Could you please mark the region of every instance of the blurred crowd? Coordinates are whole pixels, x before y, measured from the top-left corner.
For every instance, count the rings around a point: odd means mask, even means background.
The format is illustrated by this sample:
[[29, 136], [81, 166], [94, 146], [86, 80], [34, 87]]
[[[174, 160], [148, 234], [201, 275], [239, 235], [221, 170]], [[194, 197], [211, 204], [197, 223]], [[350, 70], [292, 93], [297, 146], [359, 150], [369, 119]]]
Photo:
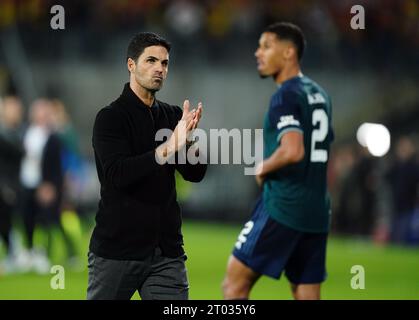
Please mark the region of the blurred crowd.
[[405, 245], [419, 245], [419, 161], [418, 152], [419, 138], [414, 135], [402, 135], [395, 138], [395, 143], [391, 153], [382, 158], [372, 157], [366, 149], [358, 145], [352, 144], [341, 145], [333, 150], [330, 166], [330, 189], [332, 193], [333, 204], [332, 221], [332, 230], [337, 233], [346, 234], [355, 234], [372, 238], [376, 242], [382, 244], [389, 242]]
[[[50, 259], [57, 232], [61, 234], [68, 258], [68, 263], [76, 267], [79, 263], [76, 240], [71, 236], [65, 223], [66, 217], [77, 221], [78, 201], [82, 188], [83, 170], [82, 159], [78, 149], [78, 138], [63, 103], [59, 99], [40, 98], [31, 103], [26, 117], [22, 102], [18, 96], [10, 95], [0, 100], [0, 233], [6, 254], [0, 265], [0, 273], [33, 271], [41, 273], [48, 273], [50, 269]], [[35, 245], [34, 239], [36, 230], [42, 230], [44, 238]], [[23, 238], [17, 235], [23, 234]]]
[[[360, 1], [352, 0], [337, 1], [333, 0], [318, 1], [314, 0], [202, 0], [123, 0], [119, 1], [107, 0], [98, 1], [88, 0], [1, 0], [0, 5], [0, 29], [19, 24], [22, 34], [31, 39], [36, 33], [38, 41], [47, 34], [51, 17], [50, 8], [57, 3], [64, 6], [66, 14], [66, 33], [83, 30], [83, 42], [81, 47], [85, 48], [84, 56], [92, 55], [96, 58], [105, 53], [102, 49], [116, 33], [148, 29], [169, 33], [168, 38], [181, 47], [183, 52], [193, 52], [196, 47], [213, 54], [209, 57], [222, 58], [234, 48], [241, 49], [255, 46], [255, 42], [262, 29], [269, 23], [283, 19], [293, 21], [301, 26], [310, 40], [308, 60], [317, 64], [331, 63], [338, 59], [353, 62], [354, 66], [391, 67], [393, 58], [406, 66], [419, 68], [416, 58], [419, 52], [419, 3], [415, 0], [382, 0], [378, 1], [364, 0]], [[366, 29], [362, 31], [350, 29], [351, 16], [350, 10], [353, 5], [364, 5], [366, 20]], [[324, 47], [334, 47], [338, 54], [328, 55]], [[60, 40], [56, 36], [53, 41], [49, 39], [49, 46]], [[44, 47], [39, 45], [32, 48], [36, 52]], [[221, 50], [227, 46], [230, 50]], [[48, 45], [43, 49], [51, 49]]]

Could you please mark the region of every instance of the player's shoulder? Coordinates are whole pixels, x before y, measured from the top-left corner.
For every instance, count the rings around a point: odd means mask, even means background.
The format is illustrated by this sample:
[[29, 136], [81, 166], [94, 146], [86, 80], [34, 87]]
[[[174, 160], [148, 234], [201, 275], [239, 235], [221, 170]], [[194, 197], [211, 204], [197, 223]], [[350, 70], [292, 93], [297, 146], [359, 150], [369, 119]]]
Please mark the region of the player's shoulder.
[[317, 82], [310, 78], [306, 76], [304, 76], [303, 79], [303, 84], [304, 84], [309, 87], [310, 90], [308, 91], [321, 93], [321, 94], [329, 99], [330, 98], [328, 94], [324, 88]]
[[285, 81], [281, 86], [281, 89], [285, 92], [299, 92], [303, 90], [303, 86], [307, 79], [306, 77], [302, 75], [299, 75]]
[[96, 118], [108, 118], [112, 119], [113, 118], [117, 121], [123, 118], [123, 110], [125, 104], [121, 94], [121, 96], [117, 98], [99, 110], [97, 114]]
[[116, 101], [114, 101], [111, 103], [103, 107], [97, 112], [96, 119], [101, 119], [105, 118], [106, 119], [110, 119], [115, 118], [113, 119], [118, 119], [120, 118], [120, 114], [118, 106], [119, 105], [114, 102]]
[[93, 134], [94, 138], [97, 134], [101, 134], [104, 132], [122, 132], [126, 130], [127, 126], [127, 122], [124, 117], [120, 109], [114, 104], [112, 103], [104, 107], [99, 110], [96, 115], [93, 127]]
[[121, 95], [109, 103], [98, 111], [97, 116], [108, 117], [112, 117], [112, 116], [116, 118], [116, 120], [125, 118], [124, 117], [125, 113], [127, 113], [127, 104], [129, 107], [130, 103], [124, 94], [121, 94]]
[[119, 109], [115, 104], [112, 103], [104, 107], [99, 110], [96, 115], [93, 128], [94, 132], [98, 132], [111, 129], [114, 130], [123, 130], [124, 127], [126, 127], [126, 122], [123, 115]]
[[281, 105], [285, 103], [289, 103], [297, 100], [304, 94], [304, 90], [302, 82], [299, 76], [290, 79], [279, 85], [277, 89], [272, 96], [271, 101], [272, 105]]

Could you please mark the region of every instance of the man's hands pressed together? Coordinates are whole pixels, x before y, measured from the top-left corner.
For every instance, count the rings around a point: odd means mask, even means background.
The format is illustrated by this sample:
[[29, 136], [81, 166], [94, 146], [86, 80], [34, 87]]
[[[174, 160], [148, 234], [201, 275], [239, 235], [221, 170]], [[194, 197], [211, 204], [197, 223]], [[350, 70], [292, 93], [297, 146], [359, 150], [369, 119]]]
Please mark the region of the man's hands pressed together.
[[164, 163], [166, 158], [167, 160], [169, 158], [185, 146], [194, 129], [196, 129], [201, 118], [202, 114], [202, 102], [198, 103], [198, 108], [190, 110], [190, 105], [189, 100], [185, 100], [183, 106], [183, 114], [181, 119], [178, 123], [173, 133], [168, 140], [168, 141], [159, 146], [156, 150], [156, 155], [159, 163]]

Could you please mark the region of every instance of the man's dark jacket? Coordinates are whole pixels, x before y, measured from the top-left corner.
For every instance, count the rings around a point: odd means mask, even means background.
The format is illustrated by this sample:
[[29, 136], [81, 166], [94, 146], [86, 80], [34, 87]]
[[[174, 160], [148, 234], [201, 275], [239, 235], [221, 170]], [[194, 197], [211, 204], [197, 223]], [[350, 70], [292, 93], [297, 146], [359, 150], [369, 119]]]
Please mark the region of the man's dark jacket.
[[6, 129], [0, 127], [0, 188], [5, 185], [12, 189], [16, 191], [19, 189], [19, 180], [20, 166], [21, 160], [24, 154], [23, 145], [21, 135], [18, 129]]
[[196, 182], [202, 181], [206, 171], [206, 164], [158, 164], [155, 158], [155, 149], [160, 144], [155, 141], [155, 132], [163, 128], [174, 129], [182, 116], [182, 109], [156, 100], [151, 108], [145, 105], [126, 84], [120, 97], [108, 106], [100, 110], [96, 117], [92, 138], [98, 176], [101, 186], [101, 197], [96, 218], [96, 224], [90, 243], [90, 250], [97, 255], [104, 258], [122, 260], [141, 260], [153, 253], [154, 249], [159, 246], [166, 257], [177, 257], [183, 254], [183, 238], [181, 232], [181, 211], [176, 199], [175, 180], [175, 169], [179, 171], [185, 180]]
[[44, 147], [42, 155], [41, 168], [42, 183], [49, 183], [53, 185], [56, 192], [56, 196], [53, 202], [43, 209], [54, 218], [59, 220], [60, 214], [63, 194], [64, 182], [64, 175], [62, 163], [62, 143], [59, 137], [55, 132], [51, 132]]

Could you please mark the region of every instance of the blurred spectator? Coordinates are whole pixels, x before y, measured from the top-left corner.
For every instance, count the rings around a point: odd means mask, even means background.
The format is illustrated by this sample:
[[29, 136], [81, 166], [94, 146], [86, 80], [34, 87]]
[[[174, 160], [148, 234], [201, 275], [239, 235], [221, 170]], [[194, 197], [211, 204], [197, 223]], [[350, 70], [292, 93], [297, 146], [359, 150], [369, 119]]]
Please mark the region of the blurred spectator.
[[[78, 134], [73, 126], [69, 115], [62, 101], [58, 99], [51, 99], [52, 114], [51, 112], [52, 127], [61, 141], [61, 159], [63, 174], [63, 191], [61, 209], [61, 222], [62, 226], [66, 231], [70, 228], [72, 232], [67, 232], [69, 239], [72, 234], [72, 244], [71, 248], [76, 248], [75, 242], [80, 242], [82, 233], [78, 213], [80, 206], [80, 201], [84, 186], [83, 167], [83, 163], [80, 151]], [[77, 257], [76, 252], [72, 252], [69, 263], [76, 268], [80, 267], [80, 262]]]
[[55, 132], [60, 139], [62, 147], [61, 154], [62, 166], [64, 174], [64, 183], [63, 210], [76, 210], [78, 200], [80, 196], [82, 179], [82, 161], [80, 152], [78, 135], [73, 125], [62, 101], [58, 99], [53, 99], [51, 102], [52, 111], [51, 115], [52, 125]]
[[398, 140], [396, 145], [395, 160], [389, 171], [387, 176], [391, 186], [394, 210], [391, 221], [391, 240], [397, 243], [407, 244], [412, 236], [411, 231], [415, 210], [418, 206], [419, 165], [417, 161], [415, 145], [411, 138], [404, 136]]
[[186, 37], [193, 35], [199, 31], [203, 23], [204, 13], [203, 9], [198, 2], [189, 0], [182, 0], [180, 1], [173, 1], [168, 8], [165, 14], [166, 22], [170, 28], [176, 32], [179, 36]]
[[344, 154], [346, 161], [352, 164], [350, 167], [345, 167], [344, 175], [340, 184], [340, 190], [337, 207], [333, 217], [335, 226], [337, 232], [362, 235], [367, 236], [371, 235], [375, 225], [376, 203], [376, 194], [375, 159], [367, 152], [365, 148], [358, 148], [357, 151], [350, 149], [344, 151], [350, 154]]
[[[61, 159], [61, 144], [59, 138], [53, 131], [51, 127], [51, 121], [52, 107], [50, 101], [43, 99], [38, 99], [31, 105], [30, 114], [30, 122], [28, 127], [24, 136], [24, 145], [25, 153], [22, 164], [21, 173], [21, 180], [24, 188], [23, 203], [23, 217], [28, 248], [30, 249], [28, 260], [28, 265], [36, 271], [40, 273], [44, 273], [49, 272], [49, 264], [48, 256], [50, 256], [53, 241], [52, 236], [53, 227], [58, 226], [64, 235], [64, 239], [71, 254], [74, 252], [70, 242], [61, 226], [60, 221], [61, 206], [63, 182], [63, 173]], [[47, 252], [40, 250], [34, 250], [33, 241], [35, 226], [43, 226], [47, 232], [47, 242], [46, 246]]]
[[17, 254], [12, 246], [11, 236], [13, 216], [12, 215], [18, 204], [18, 196], [20, 189], [19, 176], [20, 164], [23, 153], [21, 125], [23, 112], [21, 102], [19, 98], [14, 96], [6, 96], [0, 104], [0, 235], [5, 245], [7, 256], [3, 264], [4, 273], [9, 273], [13, 271], [18, 263]]

